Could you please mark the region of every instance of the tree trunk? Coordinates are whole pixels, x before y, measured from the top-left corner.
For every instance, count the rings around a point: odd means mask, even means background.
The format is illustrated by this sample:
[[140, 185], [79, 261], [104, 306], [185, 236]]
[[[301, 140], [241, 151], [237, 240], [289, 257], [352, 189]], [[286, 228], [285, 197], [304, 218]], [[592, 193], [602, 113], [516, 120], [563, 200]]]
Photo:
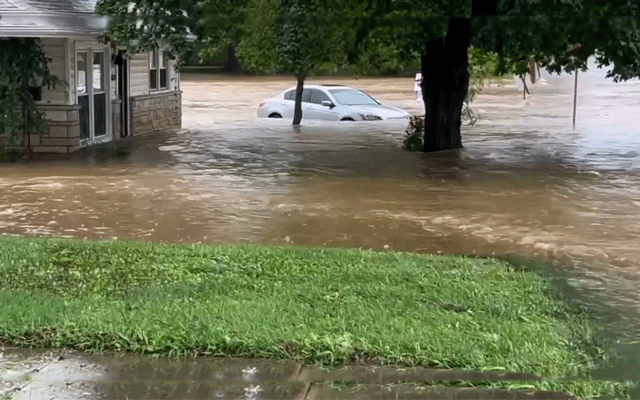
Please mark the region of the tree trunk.
[[226, 50], [226, 56], [223, 71], [227, 73], [238, 73], [242, 72], [242, 67], [240, 62], [236, 56], [235, 52], [235, 48], [232, 46], [228, 46]]
[[464, 100], [468, 92], [469, 78], [468, 49], [471, 37], [471, 18], [450, 18], [448, 31], [445, 38], [435, 38], [425, 42], [425, 51], [421, 61], [422, 82], [421, 86], [425, 109], [424, 152], [430, 152], [462, 148], [461, 133], [461, 114]]
[[296, 76], [297, 82], [295, 98], [294, 114], [293, 121], [293, 125], [299, 125], [301, 121], [302, 117], [302, 100], [303, 88], [305, 76]]

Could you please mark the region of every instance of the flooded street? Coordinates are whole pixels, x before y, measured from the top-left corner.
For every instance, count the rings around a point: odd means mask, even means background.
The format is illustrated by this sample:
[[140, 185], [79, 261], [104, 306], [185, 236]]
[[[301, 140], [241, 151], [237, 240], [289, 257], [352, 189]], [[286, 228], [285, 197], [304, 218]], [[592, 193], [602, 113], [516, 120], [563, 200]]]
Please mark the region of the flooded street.
[[[568, 292], [597, 309], [603, 324], [616, 339], [620, 358], [599, 376], [607, 378], [640, 380], [636, 363], [640, 353], [640, 80], [616, 84], [603, 78], [603, 70], [580, 74], [576, 130], [571, 127], [573, 78], [544, 75], [548, 85], [535, 85], [526, 101], [510, 80], [487, 87], [472, 106], [482, 117], [474, 126], [463, 127], [463, 150], [434, 154], [407, 153], [400, 147], [406, 122], [305, 122], [296, 130], [285, 120], [258, 120], [255, 116], [259, 102], [293, 85], [292, 79], [183, 75], [183, 133], [155, 134], [137, 138], [127, 158], [112, 158], [108, 154], [81, 152], [65, 160], [48, 159], [27, 164], [0, 164], [0, 233], [103, 239], [111, 238], [154, 241], [352, 247], [405, 251], [517, 256], [550, 262], [569, 283]], [[307, 82], [347, 83], [362, 88], [386, 104], [418, 112], [411, 78], [359, 79], [311, 79]]]

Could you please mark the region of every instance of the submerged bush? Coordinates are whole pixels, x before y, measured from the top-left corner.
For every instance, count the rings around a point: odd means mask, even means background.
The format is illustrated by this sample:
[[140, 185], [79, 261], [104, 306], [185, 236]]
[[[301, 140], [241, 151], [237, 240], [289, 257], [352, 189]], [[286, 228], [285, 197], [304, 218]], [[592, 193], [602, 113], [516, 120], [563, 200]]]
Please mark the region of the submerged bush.
[[14, 162], [18, 160], [22, 156], [22, 152], [20, 148], [16, 146], [5, 146], [0, 142], [0, 162]]
[[124, 158], [131, 152], [122, 146], [112, 145], [109, 149], [109, 153], [112, 158]]
[[[405, 136], [403, 140], [403, 147], [408, 151], [424, 151], [425, 116], [414, 115], [409, 117], [409, 124], [405, 130]], [[470, 125], [474, 125], [479, 118], [478, 114], [469, 107], [469, 103], [466, 100], [462, 109], [462, 120]]]
[[405, 131], [405, 137], [403, 141], [403, 145], [406, 150], [411, 151], [424, 151], [424, 122], [425, 120], [423, 116], [413, 115], [409, 119], [409, 124]]

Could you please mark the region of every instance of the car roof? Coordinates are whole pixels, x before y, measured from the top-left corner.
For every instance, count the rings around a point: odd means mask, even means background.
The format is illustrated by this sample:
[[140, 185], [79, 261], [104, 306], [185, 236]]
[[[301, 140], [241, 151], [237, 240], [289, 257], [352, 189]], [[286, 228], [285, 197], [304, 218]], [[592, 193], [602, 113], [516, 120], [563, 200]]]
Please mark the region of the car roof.
[[[360, 90], [360, 89], [348, 86], [336, 84], [310, 84], [308, 85], [304, 85], [304, 89], [326, 89], [324, 90], [333, 89], [353, 89]], [[285, 93], [291, 90], [295, 90], [296, 88], [295, 86], [289, 88], [282, 93]]]

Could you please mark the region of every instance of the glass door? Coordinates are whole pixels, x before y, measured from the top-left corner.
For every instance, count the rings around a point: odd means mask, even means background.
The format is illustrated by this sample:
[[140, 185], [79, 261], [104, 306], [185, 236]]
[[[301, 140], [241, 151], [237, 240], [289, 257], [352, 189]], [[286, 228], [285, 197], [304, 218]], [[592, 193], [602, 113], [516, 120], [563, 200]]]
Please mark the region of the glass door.
[[80, 106], [80, 135], [81, 139], [92, 139], [106, 135], [107, 131], [107, 98], [105, 66], [105, 53], [100, 51], [96, 52], [90, 49], [77, 53], [77, 78], [76, 76], [78, 105]]
[[87, 83], [88, 73], [87, 52], [81, 52], [77, 54], [77, 76], [76, 74], [78, 103], [80, 107], [79, 115], [80, 121], [80, 139], [89, 139], [91, 136], [90, 115], [89, 92]]
[[93, 104], [94, 126], [94, 137], [102, 136], [106, 134], [106, 98], [104, 66], [104, 53], [100, 52], [93, 52], [93, 59], [92, 69], [93, 79]]

